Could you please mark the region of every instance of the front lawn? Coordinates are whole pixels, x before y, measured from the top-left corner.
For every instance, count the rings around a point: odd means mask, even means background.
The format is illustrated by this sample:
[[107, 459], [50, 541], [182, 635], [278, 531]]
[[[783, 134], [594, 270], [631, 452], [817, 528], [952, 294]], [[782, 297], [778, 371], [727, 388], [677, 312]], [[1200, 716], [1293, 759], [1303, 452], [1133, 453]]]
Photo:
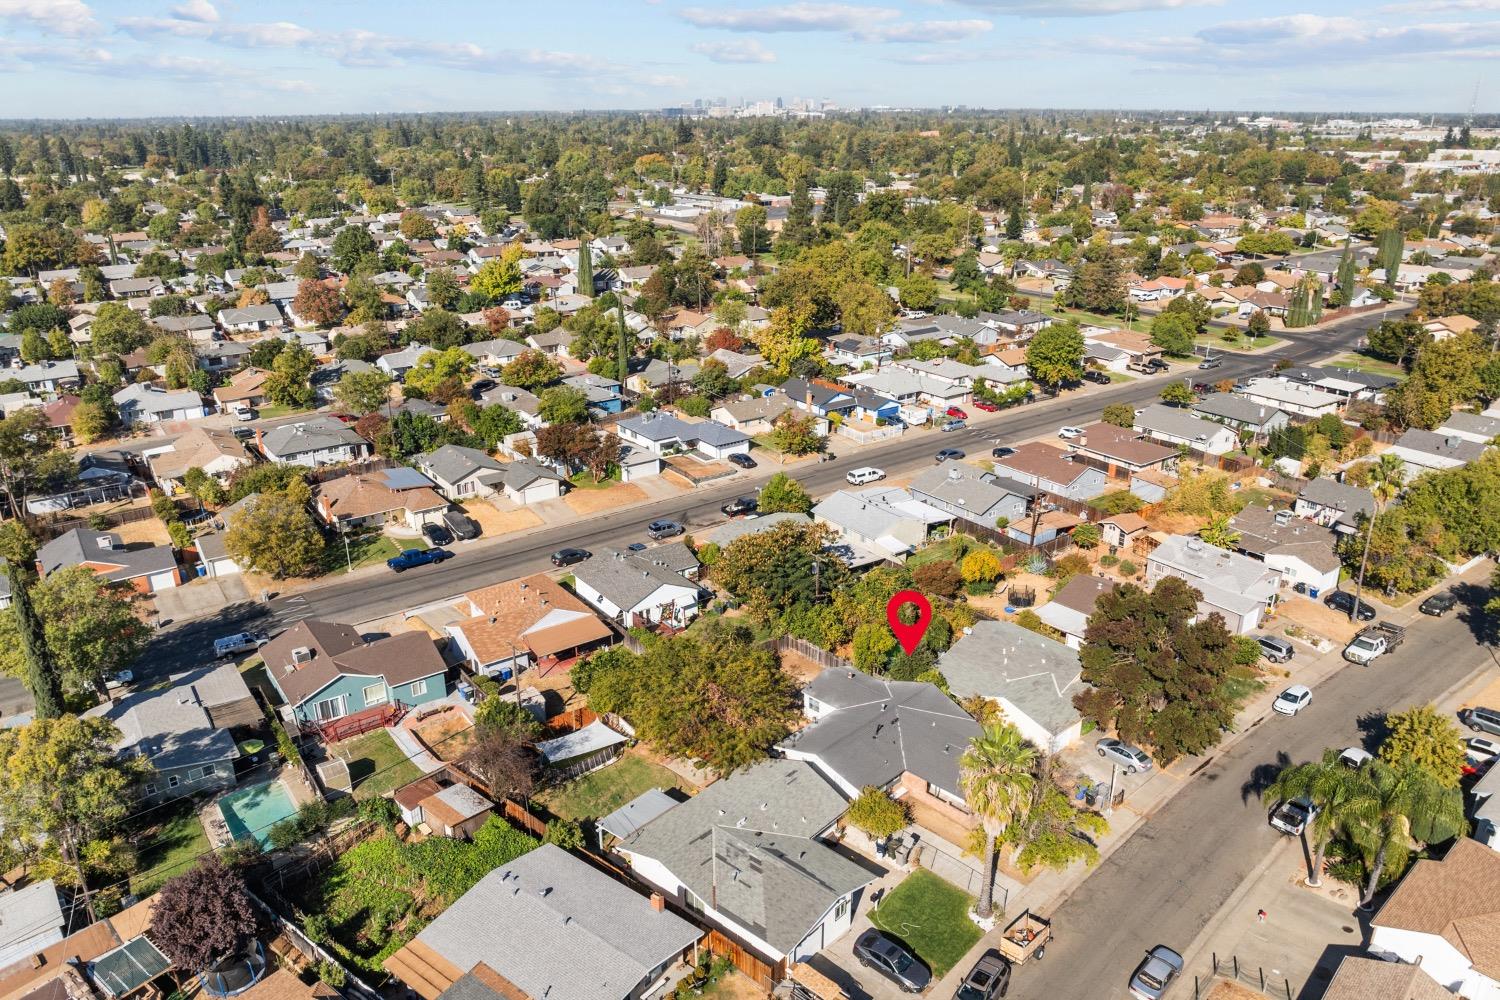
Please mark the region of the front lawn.
[[1399, 365], [1361, 353], [1349, 353], [1338, 357], [1327, 364], [1331, 367], [1347, 368], [1370, 374], [1385, 375], [1399, 378], [1404, 377], [1405, 372]]
[[210, 851], [209, 838], [198, 815], [196, 803], [188, 799], [183, 799], [173, 805], [163, 807], [155, 816], [155, 822], [140, 832], [137, 839], [146, 846], [140, 853], [138, 861], [139, 873], [131, 877], [131, 892], [143, 898], [154, 892], [168, 879], [191, 868], [198, 858]]
[[[429, 547], [425, 539], [419, 536], [396, 541], [381, 533], [341, 536], [334, 535], [327, 541], [323, 555], [323, 569], [326, 574], [337, 574], [367, 566], [381, 564], [408, 548], [423, 550]], [[347, 554], [345, 546], [347, 539]]]
[[942, 978], [982, 936], [982, 930], [967, 915], [975, 899], [926, 869], [916, 871], [882, 899], [869, 916], [873, 924], [906, 944], [930, 969], [935, 981]]
[[383, 728], [337, 743], [332, 749], [334, 753], [348, 763], [351, 784], [356, 799], [367, 799], [382, 795], [421, 777], [423, 772], [417, 765], [407, 758], [393, 739]]
[[573, 489], [592, 490], [603, 490], [608, 489], [620, 482], [618, 466], [612, 466], [609, 475], [599, 482], [595, 482], [593, 474], [586, 470], [580, 471], [567, 478]]
[[574, 821], [602, 818], [652, 788], [684, 788], [683, 782], [670, 770], [627, 753], [612, 764], [555, 787], [548, 788], [535, 796], [536, 801], [557, 817]]

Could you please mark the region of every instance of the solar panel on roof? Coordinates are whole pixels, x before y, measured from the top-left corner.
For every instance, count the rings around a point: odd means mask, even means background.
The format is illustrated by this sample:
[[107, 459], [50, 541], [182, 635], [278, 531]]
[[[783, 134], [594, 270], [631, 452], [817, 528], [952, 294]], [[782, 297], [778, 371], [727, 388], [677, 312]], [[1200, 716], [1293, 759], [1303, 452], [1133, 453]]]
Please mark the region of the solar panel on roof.
[[413, 468], [398, 467], [382, 471], [383, 482], [389, 488], [395, 490], [409, 489], [432, 486], [433, 482]]

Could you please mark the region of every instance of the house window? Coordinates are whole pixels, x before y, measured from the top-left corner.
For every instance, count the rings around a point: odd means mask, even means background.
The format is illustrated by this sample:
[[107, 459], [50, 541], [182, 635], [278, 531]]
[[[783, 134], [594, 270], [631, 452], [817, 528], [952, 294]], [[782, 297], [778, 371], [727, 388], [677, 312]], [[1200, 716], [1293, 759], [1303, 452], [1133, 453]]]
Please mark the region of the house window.
[[383, 703], [387, 700], [387, 690], [384, 682], [380, 682], [365, 687], [362, 693], [365, 706], [377, 705]]
[[180, 776], [173, 774], [175, 775], [169, 775], [167, 780], [169, 788], [176, 788], [180, 783]]
[[316, 703], [314, 713], [318, 721], [329, 721], [345, 715], [344, 702], [344, 695]]
[[804, 695], [804, 702], [806, 710], [813, 713], [821, 712], [823, 707], [820, 702], [810, 696]]
[[188, 770], [187, 775], [188, 782], [195, 782], [199, 780], [203, 777], [203, 768], [193, 767]]
[[833, 912], [833, 919], [836, 921], [841, 921], [847, 918], [850, 910], [851, 897], [845, 895], [836, 902]]
[[428, 689], [428, 682], [424, 679], [415, 681], [410, 684], [410, 694], [414, 697], [426, 696]]
[[158, 790], [158, 786], [153, 783], [149, 783], [144, 786], [145, 796], [154, 796]]

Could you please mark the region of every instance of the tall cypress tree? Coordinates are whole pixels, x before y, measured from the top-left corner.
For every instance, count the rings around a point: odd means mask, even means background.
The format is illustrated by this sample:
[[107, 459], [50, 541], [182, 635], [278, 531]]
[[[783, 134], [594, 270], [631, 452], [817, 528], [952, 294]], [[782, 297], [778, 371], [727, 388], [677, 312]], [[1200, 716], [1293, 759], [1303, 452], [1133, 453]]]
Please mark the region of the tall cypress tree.
[[32, 605], [30, 590], [35, 581], [34, 575], [16, 562], [8, 562], [6, 569], [9, 578], [12, 600], [11, 609], [15, 618], [21, 648], [26, 668], [25, 682], [32, 693], [34, 701], [34, 718], [39, 719], [52, 719], [60, 717], [65, 711], [60, 682], [52, 662], [41, 624]]
[[618, 308], [617, 361], [617, 380], [623, 384], [628, 376], [629, 344], [629, 331], [625, 319], [625, 309], [622, 301]]
[[1384, 269], [1384, 285], [1389, 288], [1393, 286], [1399, 271], [1404, 245], [1404, 235], [1398, 227], [1393, 227], [1381, 233], [1378, 243], [1378, 254], [1377, 258], [1379, 266]]
[[1013, 206], [1007, 218], [1005, 229], [1007, 238], [1011, 240], [1018, 240], [1022, 237], [1024, 230], [1024, 225], [1019, 206]]
[[1336, 286], [1334, 302], [1337, 307], [1348, 307], [1354, 298], [1356, 269], [1354, 258], [1350, 242], [1347, 237], [1336, 275]]
[[806, 179], [802, 177], [796, 182], [791, 196], [787, 219], [784, 224], [780, 238], [781, 242], [790, 247], [805, 247], [812, 243], [814, 234], [813, 203]]
[[580, 238], [580, 246], [578, 252], [578, 275], [579, 289], [581, 293], [591, 298], [594, 296], [594, 269], [592, 261], [588, 234], [583, 234]]

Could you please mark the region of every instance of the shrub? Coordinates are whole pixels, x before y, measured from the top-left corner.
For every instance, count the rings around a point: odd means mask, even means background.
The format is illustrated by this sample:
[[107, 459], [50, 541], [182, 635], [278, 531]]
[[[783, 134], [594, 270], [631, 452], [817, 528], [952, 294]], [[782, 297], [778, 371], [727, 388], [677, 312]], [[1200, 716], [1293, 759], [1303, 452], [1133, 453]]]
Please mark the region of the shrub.
[[1074, 528], [1071, 534], [1074, 544], [1083, 549], [1090, 550], [1096, 548], [1102, 540], [1102, 533], [1098, 525], [1090, 523], [1083, 523]]
[[562, 819], [553, 819], [547, 823], [543, 838], [543, 843], [555, 845], [565, 850], [576, 850], [582, 848], [584, 844], [584, 836], [582, 828], [574, 821]]
[[963, 582], [960, 573], [952, 561], [938, 560], [918, 567], [912, 574], [913, 584], [920, 589], [941, 597], [952, 598], [958, 594]]
[[326, 960], [321, 960], [316, 967], [316, 972], [319, 980], [325, 984], [336, 989], [341, 989], [346, 983], [346, 972], [340, 964]]
[[1122, 560], [1119, 564], [1119, 570], [1121, 574], [1127, 577], [1134, 577], [1139, 571], [1138, 567], [1132, 562], [1128, 560]]
[[910, 820], [909, 813], [905, 804], [891, 798], [882, 790], [874, 786], [866, 786], [860, 795], [847, 809], [846, 818], [850, 824], [873, 838], [880, 839], [891, 836], [904, 828]]
[[1100, 556], [1099, 560], [1099, 564], [1104, 567], [1112, 567], [1119, 563], [1119, 557], [1111, 554], [1105, 554]]

